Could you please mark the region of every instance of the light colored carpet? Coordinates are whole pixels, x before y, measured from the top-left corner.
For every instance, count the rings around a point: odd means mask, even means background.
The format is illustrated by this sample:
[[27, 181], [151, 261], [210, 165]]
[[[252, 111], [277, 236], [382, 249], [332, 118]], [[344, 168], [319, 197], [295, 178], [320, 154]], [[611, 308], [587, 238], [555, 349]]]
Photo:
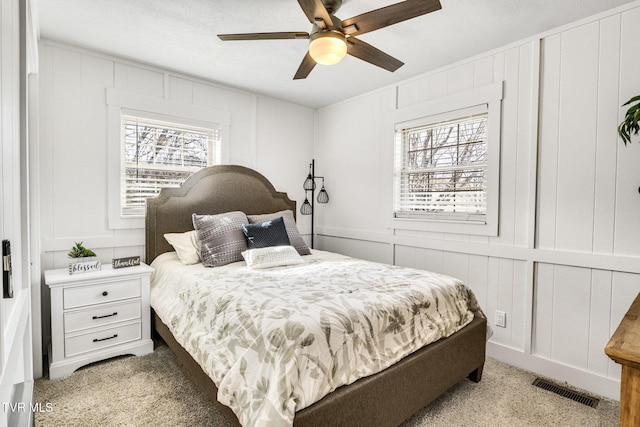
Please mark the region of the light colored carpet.
[[[230, 426], [209, 400], [207, 395], [193, 384], [166, 345], [159, 345], [152, 354], [141, 357], [130, 356], [111, 359], [82, 368], [64, 380], [38, 379], [35, 384], [35, 401], [45, 408], [48, 402], [53, 406], [50, 412], [41, 411], [35, 414], [36, 426], [46, 427], [99, 426], [148, 426], [159, 427]], [[405, 422], [401, 427], [436, 426], [448, 427], [479, 426], [581, 426], [616, 426], [618, 422], [619, 403], [603, 399], [595, 409], [532, 386], [535, 375], [489, 358], [485, 366], [482, 382], [476, 384], [465, 379], [438, 399]]]

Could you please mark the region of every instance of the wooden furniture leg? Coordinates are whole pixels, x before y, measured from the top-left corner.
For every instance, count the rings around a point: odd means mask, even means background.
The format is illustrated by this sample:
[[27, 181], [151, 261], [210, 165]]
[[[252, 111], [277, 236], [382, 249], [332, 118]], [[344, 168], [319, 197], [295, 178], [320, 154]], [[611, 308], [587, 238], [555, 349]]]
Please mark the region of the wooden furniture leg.
[[634, 301], [605, 348], [605, 353], [616, 362], [622, 364], [620, 402], [620, 427], [640, 426], [640, 293]]
[[621, 390], [620, 417], [620, 426], [640, 426], [640, 368], [628, 365], [622, 365]]

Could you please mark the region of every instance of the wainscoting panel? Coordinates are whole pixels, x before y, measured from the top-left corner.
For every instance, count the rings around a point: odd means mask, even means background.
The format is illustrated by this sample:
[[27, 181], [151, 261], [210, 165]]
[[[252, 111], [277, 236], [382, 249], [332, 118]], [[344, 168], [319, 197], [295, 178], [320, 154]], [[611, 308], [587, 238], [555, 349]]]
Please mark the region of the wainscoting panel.
[[534, 354], [607, 377], [619, 378], [620, 368], [605, 355], [603, 349], [629, 307], [630, 303], [639, 292], [640, 275], [634, 274], [539, 263], [537, 267], [536, 293], [535, 334]]
[[551, 358], [565, 364], [583, 368], [587, 368], [589, 330], [591, 278], [591, 272], [587, 269], [558, 265], [554, 267], [554, 292], [551, 309], [552, 327], [547, 333], [551, 332]]
[[604, 346], [608, 342], [619, 322], [615, 323], [614, 330], [612, 327], [615, 320], [612, 317], [611, 307], [613, 282], [613, 272], [611, 271], [593, 269], [591, 272], [591, 290], [589, 310], [589, 323], [588, 327], [589, 333], [587, 366], [586, 369], [603, 376], [608, 376], [612, 378], [617, 378], [617, 375], [611, 375], [609, 371], [609, 365], [614, 363], [602, 353]]
[[495, 310], [500, 310], [507, 313], [507, 328], [492, 327], [494, 334], [492, 340], [498, 343], [523, 350], [525, 343], [525, 326], [526, 322], [525, 297], [526, 282], [527, 278], [525, 262], [501, 258], [480, 256], [457, 252], [451, 252], [400, 245], [394, 245], [395, 257], [395, 265], [428, 270], [458, 278], [473, 291], [488, 317], [490, 325], [494, 325]]
[[316, 236], [314, 243], [314, 247], [356, 258], [365, 259], [376, 262], [389, 263], [389, 245], [385, 243], [350, 239], [338, 239], [328, 236]]

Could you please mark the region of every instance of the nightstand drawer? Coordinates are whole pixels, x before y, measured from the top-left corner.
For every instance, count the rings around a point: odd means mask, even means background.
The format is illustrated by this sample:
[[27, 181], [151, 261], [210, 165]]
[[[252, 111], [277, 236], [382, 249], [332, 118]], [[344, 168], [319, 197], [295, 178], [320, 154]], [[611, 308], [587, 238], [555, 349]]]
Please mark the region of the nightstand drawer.
[[141, 323], [137, 322], [131, 324], [110, 328], [70, 337], [65, 338], [65, 357], [69, 357], [88, 352], [124, 343], [141, 339]]
[[139, 278], [119, 281], [112, 281], [99, 284], [94, 284], [89, 286], [66, 288], [63, 291], [64, 309], [79, 307], [137, 297], [141, 296], [141, 283]]
[[137, 319], [141, 318], [141, 302], [137, 300], [115, 304], [97, 306], [90, 309], [67, 312], [64, 315], [64, 332], [68, 333], [110, 324], [120, 322]]

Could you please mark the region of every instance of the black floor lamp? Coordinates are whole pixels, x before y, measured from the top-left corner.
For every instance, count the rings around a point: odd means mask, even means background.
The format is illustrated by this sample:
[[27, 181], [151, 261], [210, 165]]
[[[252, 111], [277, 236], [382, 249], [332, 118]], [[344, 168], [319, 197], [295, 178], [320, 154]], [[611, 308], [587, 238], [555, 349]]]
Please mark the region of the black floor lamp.
[[[322, 179], [322, 185], [317, 197], [317, 203], [328, 203], [329, 199], [328, 193], [326, 192], [324, 184], [324, 177], [320, 176], [315, 176], [315, 160], [313, 159], [309, 167], [309, 173], [303, 185], [305, 192], [305, 199], [300, 209], [300, 213], [303, 215], [311, 215], [311, 248], [314, 248], [314, 203], [316, 184], [315, 179]], [[309, 202], [308, 193], [311, 192], [311, 202]]]

